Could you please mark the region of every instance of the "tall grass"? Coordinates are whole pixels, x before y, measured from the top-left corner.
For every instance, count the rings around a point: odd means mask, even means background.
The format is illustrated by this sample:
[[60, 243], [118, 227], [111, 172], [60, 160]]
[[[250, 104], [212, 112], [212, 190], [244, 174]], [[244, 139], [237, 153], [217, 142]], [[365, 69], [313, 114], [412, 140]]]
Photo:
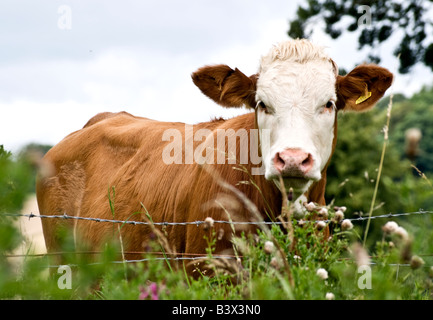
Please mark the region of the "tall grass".
[[[288, 224], [276, 225], [258, 230], [256, 234], [244, 234], [231, 240], [238, 256], [221, 257], [214, 250], [218, 237], [218, 223], [211, 226], [208, 253], [201, 261], [203, 266], [196, 272], [201, 276], [193, 278], [184, 272], [189, 260], [175, 265], [169, 258], [176, 253], [170, 252], [166, 260], [158, 260], [153, 253], [166, 246], [167, 240], [162, 232], [151, 244], [148, 254], [142, 254], [149, 261], [138, 263], [126, 263], [114, 264], [122, 250], [118, 239], [101, 248], [97, 259], [84, 254], [71, 255], [68, 262], [73, 269], [71, 290], [58, 288], [57, 281], [61, 275], [56, 272], [55, 260], [51, 256], [27, 257], [22, 269], [13, 273], [2, 267], [0, 274], [0, 294], [2, 298], [17, 299], [216, 299], [372, 299], [430, 299], [433, 286], [432, 259], [414, 245], [417, 238], [408, 230], [406, 235], [401, 231], [390, 231], [385, 228], [381, 239], [376, 243], [374, 252], [368, 254], [362, 247], [362, 227], [357, 225], [347, 230], [337, 217], [342, 209], [338, 207], [326, 207], [328, 218], [327, 226], [332, 229], [332, 236], [328, 237], [326, 229], [315, 221], [311, 221], [307, 218], [324, 211], [322, 207], [310, 207], [305, 219], [297, 220], [291, 217], [293, 237], [289, 236]], [[410, 224], [423, 233], [432, 223], [431, 216], [415, 216]], [[364, 272], [359, 267], [364, 265], [371, 269], [371, 288], [362, 288]], [[49, 265], [54, 272], [48, 275], [45, 271]], [[9, 264], [7, 256], [3, 255], [3, 264]], [[65, 252], [70, 247], [65, 243]], [[154, 230], [159, 230], [159, 226], [153, 226]]]
[[384, 140], [381, 155], [376, 181], [371, 202], [370, 209], [368, 213], [369, 218], [365, 230], [363, 243], [363, 247], [365, 247], [367, 239], [369, 229], [372, 215], [375, 205], [377, 194], [382, 173], [383, 165], [385, 157], [386, 149], [389, 138], [389, 127], [391, 118], [392, 104], [393, 94], [391, 94], [389, 100], [387, 111], [387, 117], [386, 124], [383, 130], [384, 132]]

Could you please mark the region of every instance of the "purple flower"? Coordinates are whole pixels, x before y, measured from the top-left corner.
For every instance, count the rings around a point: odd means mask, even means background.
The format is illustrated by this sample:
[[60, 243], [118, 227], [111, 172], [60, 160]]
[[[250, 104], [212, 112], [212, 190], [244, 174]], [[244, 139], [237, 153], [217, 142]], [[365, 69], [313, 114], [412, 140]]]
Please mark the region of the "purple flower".
[[158, 286], [155, 282], [151, 282], [147, 287], [140, 287], [139, 301], [140, 300], [145, 300], [149, 298], [152, 300], [159, 300], [158, 291]]

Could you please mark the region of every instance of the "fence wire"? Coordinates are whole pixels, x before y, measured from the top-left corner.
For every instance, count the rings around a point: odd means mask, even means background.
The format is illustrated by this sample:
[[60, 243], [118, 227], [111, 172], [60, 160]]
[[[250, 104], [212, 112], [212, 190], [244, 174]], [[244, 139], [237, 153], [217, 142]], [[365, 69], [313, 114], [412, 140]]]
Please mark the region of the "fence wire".
[[[67, 219], [89, 221], [105, 223], [109, 223], [135, 225], [145, 225], [168, 226], [181, 226], [194, 225], [199, 226], [208, 222], [201, 220], [186, 222], [153, 222], [139, 221], [121, 220], [97, 218], [70, 216], [65, 213], [62, 215], [37, 215], [32, 213], [28, 214], [8, 213], [3, 213], [4, 216], [28, 217], [29, 219], [33, 218], [62, 219]], [[344, 220], [354, 221], [352, 222], [363, 221], [373, 219], [391, 218], [405, 216], [432, 214], [433, 211], [427, 211], [419, 208], [419, 211], [404, 213], [390, 213], [381, 215], [371, 216], [371, 218], [362, 216], [355, 218], [348, 218]], [[284, 222], [276, 221], [238, 221], [218, 220], [214, 220], [213, 223], [221, 224], [242, 225], [274, 225], [272, 224], [280, 225]], [[327, 220], [320, 220], [326, 223], [333, 221], [329, 219]]]
[[[208, 222], [203, 220], [184, 222], [153, 222], [139, 221], [121, 220], [97, 218], [79, 217], [67, 215], [65, 212], [63, 215], [39, 215], [31, 213], [30, 214], [10, 213], [2, 213], [3, 216], [28, 217], [29, 219], [33, 218], [50, 219], [67, 219], [89, 221], [104, 223], [109, 223], [135, 225], [177, 226], [197, 225], [197, 227]], [[178, 261], [187, 261], [202, 260], [208, 256], [204, 255], [201, 255], [199, 256], [191, 256], [187, 257], [183, 256], [170, 256], [146, 258], [135, 260], [129, 260], [111, 261], [110, 263], [115, 264], [134, 263], [145, 262], [155, 260]], [[432, 214], [433, 211], [419, 209], [419, 211], [403, 213], [391, 213], [367, 217], [362, 216], [355, 218], [348, 218], [344, 220], [354, 221], [352, 222], [364, 221], [370, 219], [388, 219], [397, 217], [419, 215]], [[243, 225], [280, 225], [284, 222], [276, 221], [240, 221], [214, 220], [213, 223], [220, 224]], [[230, 260], [240, 258], [235, 256], [225, 255], [212, 255], [212, 259], [225, 259]], [[402, 267], [411, 266], [408, 264], [395, 264], [395, 266]], [[50, 265], [46, 268], [57, 268], [60, 266]], [[99, 262], [91, 263], [88, 265], [93, 265], [102, 264]], [[330, 219], [328, 220], [320, 220], [326, 223], [333, 221]], [[9, 257], [18, 257], [22, 255], [12, 255]], [[37, 256], [49, 255], [49, 253], [46, 254], [34, 255]], [[74, 267], [79, 266], [72, 264], [68, 266]], [[372, 262], [369, 264], [373, 265], [376, 263]], [[314, 223], [316, 221], [310, 221]]]

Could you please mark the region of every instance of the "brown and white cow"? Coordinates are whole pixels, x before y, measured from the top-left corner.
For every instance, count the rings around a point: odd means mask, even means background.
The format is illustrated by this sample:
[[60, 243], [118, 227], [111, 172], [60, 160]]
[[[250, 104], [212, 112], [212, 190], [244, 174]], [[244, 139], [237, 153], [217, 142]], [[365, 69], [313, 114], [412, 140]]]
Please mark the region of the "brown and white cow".
[[[277, 184], [281, 175], [287, 190], [292, 189], [299, 201], [310, 201], [325, 204], [326, 171], [337, 142], [337, 114], [339, 110], [364, 111], [374, 106], [392, 83], [393, 76], [388, 70], [372, 64], [360, 65], [345, 76], [339, 76], [336, 64], [325, 54], [324, 49], [304, 40], [292, 40], [275, 45], [261, 60], [258, 73], [249, 77], [225, 65], [206, 66], [192, 74], [192, 79], [203, 93], [224, 107], [247, 107], [254, 111], [228, 120], [220, 119], [191, 126], [174, 122], [162, 122], [134, 116], [124, 112], [99, 114], [90, 120], [82, 129], [70, 134], [48, 152], [44, 159], [52, 164], [52, 174], [40, 177], [37, 183], [37, 196], [41, 214], [56, 215], [65, 213], [72, 216], [104, 218], [113, 218], [121, 220], [145, 220], [143, 212], [148, 211], [154, 222], [186, 222], [202, 220], [209, 216], [218, 221], [230, 219], [241, 221], [255, 220], [242, 202], [226, 201], [233, 198], [229, 191], [214, 180], [216, 176], [234, 186], [255, 204], [265, 219], [274, 218], [281, 213], [282, 196]], [[73, 228], [77, 243], [87, 243], [96, 249], [106, 240], [117, 235], [111, 224], [77, 220], [43, 219], [43, 229], [48, 252], [57, 249], [59, 227], [64, 226]], [[212, 231], [194, 225], [168, 225], [165, 230], [169, 243], [178, 254], [204, 253], [207, 246], [204, 236]], [[150, 227], [124, 225], [121, 230], [125, 251], [143, 251], [152, 233]], [[217, 253], [231, 247], [231, 226], [220, 224], [215, 226], [220, 237], [216, 245]], [[240, 132], [245, 133], [249, 142], [258, 135], [260, 143], [247, 143], [249, 150], [246, 156], [242, 154], [244, 146]], [[225, 133], [223, 141], [234, 139], [235, 144], [217, 142], [220, 133]], [[109, 190], [115, 187], [115, 197], [111, 195], [114, 211], [110, 209]], [[261, 164], [253, 159], [253, 155], [261, 155]]]

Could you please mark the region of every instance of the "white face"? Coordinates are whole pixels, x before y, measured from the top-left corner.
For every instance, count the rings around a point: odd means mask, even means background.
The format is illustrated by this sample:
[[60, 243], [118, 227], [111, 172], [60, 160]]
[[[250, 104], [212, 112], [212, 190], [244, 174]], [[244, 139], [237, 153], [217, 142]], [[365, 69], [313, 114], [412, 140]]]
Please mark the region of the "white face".
[[[320, 180], [321, 174], [331, 155], [334, 135], [334, 124], [336, 117], [335, 103], [336, 99], [336, 77], [334, 67], [330, 60], [322, 59], [316, 59], [300, 63], [295, 61], [281, 60], [277, 59], [269, 63], [261, 66], [257, 86], [256, 98], [257, 104], [257, 121], [261, 134], [261, 143], [262, 159], [264, 163], [266, 179], [279, 181], [279, 175], [283, 177], [286, 189], [292, 188], [298, 194], [304, 193], [314, 181]], [[263, 134], [262, 129], [268, 129], [268, 134]]]

